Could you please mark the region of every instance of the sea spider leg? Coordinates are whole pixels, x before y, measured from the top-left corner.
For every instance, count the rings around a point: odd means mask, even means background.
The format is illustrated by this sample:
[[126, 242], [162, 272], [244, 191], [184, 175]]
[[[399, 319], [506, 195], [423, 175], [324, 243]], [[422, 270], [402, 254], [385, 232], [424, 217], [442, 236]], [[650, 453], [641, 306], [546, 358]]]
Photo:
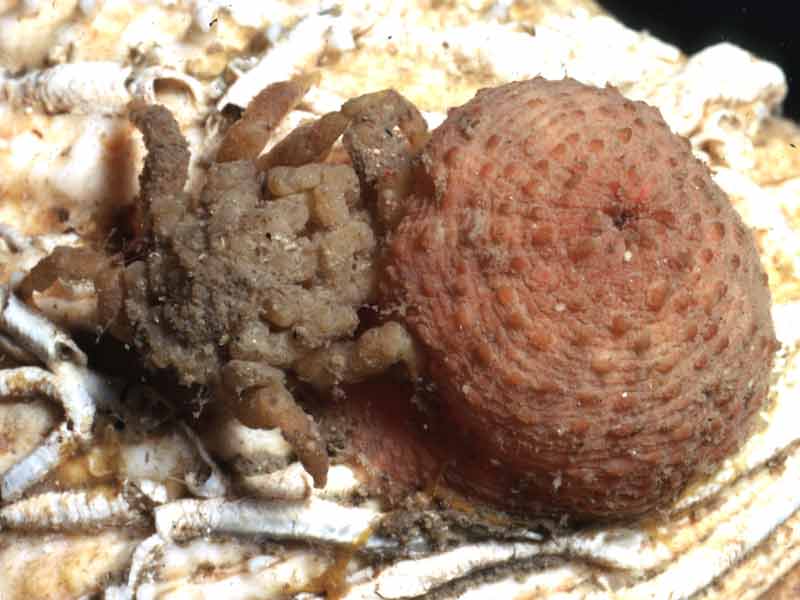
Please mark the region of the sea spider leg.
[[315, 422], [298, 405], [285, 384], [285, 376], [282, 371], [261, 363], [234, 360], [229, 362], [223, 369], [223, 380], [228, 393], [229, 405], [234, 415], [247, 427], [272, 429], [279, 426], [283, 434], [294, 449], [303, 465], [313, 478], [316, 486], [321, 487], [325, 485], [329, 465], [327, 452], [324, 441]]

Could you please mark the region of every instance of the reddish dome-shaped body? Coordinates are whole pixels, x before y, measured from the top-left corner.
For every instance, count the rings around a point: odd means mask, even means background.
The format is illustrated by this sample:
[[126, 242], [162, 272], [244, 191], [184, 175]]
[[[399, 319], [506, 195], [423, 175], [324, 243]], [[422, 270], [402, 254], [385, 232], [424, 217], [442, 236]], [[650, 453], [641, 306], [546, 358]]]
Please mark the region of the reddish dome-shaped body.
[[382, 293], [426, 349], [428, 378], [435, 384], [442, 411], [469, 450], [451, 459], [444, 473], [452, 485], [513, 510], [607, 517], [641, 514], [674, 498], [692, 476], [719, 461], [741, 444], [766, 396], [776, 342], [770, 314], [770, 296], [752, 235], [685, 140], [671, 132], [655, 107], [627, 100], [614, 89], [595, 89], [572, 80], [550, 81], [539, 78], [484, 90], [464, 106], [451, 110], [423, 153], [421, 185], [388, 245]]

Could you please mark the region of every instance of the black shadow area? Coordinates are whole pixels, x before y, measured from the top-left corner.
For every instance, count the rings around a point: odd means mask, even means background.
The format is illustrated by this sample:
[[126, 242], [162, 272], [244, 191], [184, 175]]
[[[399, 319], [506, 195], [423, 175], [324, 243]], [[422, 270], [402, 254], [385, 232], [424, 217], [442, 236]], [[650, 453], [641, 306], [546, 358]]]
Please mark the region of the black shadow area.
[[774, 1], [768, 0], [745, 2], [723, 2], [699, 0], [690, 1], [650, 2], [643, 0], [599, 0], [600, 4], [625, 25], [636, 30], [646, 30], [657, 37], [681, 48], [686, 54], [692, 54], [710, 45], [724, 41], [729, 41], [763, 58], [778, 64], [786, 73], [789, 85], [789, 95], [784, 105], [784, 115], [800, 122], [800, 19], [796, 16], [800, 11], [800, 4], [796, 1]]

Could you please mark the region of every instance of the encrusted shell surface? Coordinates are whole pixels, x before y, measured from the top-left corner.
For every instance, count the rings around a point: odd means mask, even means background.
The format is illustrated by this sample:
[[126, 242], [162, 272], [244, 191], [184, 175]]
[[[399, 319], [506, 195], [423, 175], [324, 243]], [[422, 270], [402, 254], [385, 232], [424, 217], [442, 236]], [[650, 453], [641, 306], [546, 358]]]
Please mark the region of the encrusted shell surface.
[[[672, 133], [655, 108], [626, 99], [616, 91], [583, 85], [573, 80], [550, 81], [540, 78], [483, 90], [472, 101], [454, 110], [435, 132], [422, 160], [429, 183], [409, 201], [409, 210], [390, 241], [385, 294], [428, 351], [430, 376], [470, 452], [454, 459], [445, 476], [472, 491], [522, 511], [542, 510], [611, 517], [642, 513], [670, 499], [695, 475], [721, 460], [743, 441], [766, 397], [775, 343], [768, 289], [753, 238], [705, 166], [691, 154], [688, 142]], [[487, 475], [461, 476], [461, 463], [485, 462]]]

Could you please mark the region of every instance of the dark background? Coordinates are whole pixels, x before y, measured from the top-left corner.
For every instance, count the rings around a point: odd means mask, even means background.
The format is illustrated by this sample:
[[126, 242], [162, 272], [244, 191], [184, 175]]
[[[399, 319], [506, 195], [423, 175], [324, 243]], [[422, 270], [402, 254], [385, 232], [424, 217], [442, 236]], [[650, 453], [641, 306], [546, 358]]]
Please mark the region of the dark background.
[[786, 74], [789, 86], [789, 95], [784, 106], [784, 115], [800, 121], [800, 36], [800, 20], [793, 14], [800, 11], [800, 3], [796, 0], [759, 0], [748, 2], [720, 2], [708, 0], [683, 1], [679, 0], [670, 2], [639, 0], [598, 0], [602, 6], [628, 27], [637, 30], [646, 30], [657, 37], [680, 48], [687, 54], [692, 54], [710, 45], [724, 41], [729, 41], [761, 57], [779, 65]]

